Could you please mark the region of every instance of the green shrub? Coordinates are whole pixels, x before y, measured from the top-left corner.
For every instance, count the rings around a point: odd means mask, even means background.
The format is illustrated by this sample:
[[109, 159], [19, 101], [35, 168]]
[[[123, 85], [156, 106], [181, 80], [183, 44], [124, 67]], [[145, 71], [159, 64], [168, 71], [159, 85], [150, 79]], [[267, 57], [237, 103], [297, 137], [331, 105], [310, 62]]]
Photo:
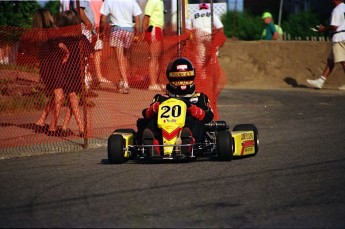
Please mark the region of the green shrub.
[[261, 35], [263, 28], [264, 30], [264, 25], [260, 17], [258, 16], [253, 16], [245, 12], [240, 12], [228, 11], [221, 19], [224, 25], [224, 32], [226, 36], [230, 38], [234, 37], [239, 39], [242, 40], [256, 40], [261, 39]]
[[311, 30], [311, 28], [315, 28], [315, 26], [320, 24], [320, 21], [319, 16], [312, 12], [303, 12], [299, 14], [289, 15], [288, 19], [282, 23], [283, 31], [289, 34], [290, 34], [293, 39], [297, 37], [299, 37], [303, 40], [304, 40], [308, 37], [317, 36], [322, 36], [322, 34], [320, 34]]
[[[245, 12], [240, 12], [228, 11], [221, 19], [224, 25], [224, 29], [225, 35], [229, 38], [234, 37], [240, 40], [260, 40], [262, 32], [265, 27], [263, 21], [260, 16], [254, 16], [249, 14]], [[306, 41], [307, 37], [318, 36], [322, 36], [324, 35], [310, 30], [321, 23], [320, 18], [316, 13], [310, 12], [303, 12], [299, 14], [292, 14], [288, 16], [287, 20], [283, 21], [281, 26], [284, 32], [290, 35], [292, 39], [300, 38]]]

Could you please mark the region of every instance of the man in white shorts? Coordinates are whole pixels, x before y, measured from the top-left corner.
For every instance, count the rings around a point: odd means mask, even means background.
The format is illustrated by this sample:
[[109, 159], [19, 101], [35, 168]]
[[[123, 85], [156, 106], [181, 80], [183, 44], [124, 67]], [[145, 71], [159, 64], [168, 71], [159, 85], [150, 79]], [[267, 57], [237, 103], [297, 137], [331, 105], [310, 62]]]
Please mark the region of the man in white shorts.
[[[341, 64], [345, 73], [345, 5], [343, 0], [329, 0], [334, 4], [334, 8], [331, 14], [330, 23], [329, 28], [319, 24], [319, 32], [325, 32], [327, 31], [331, 33], [332, 47], [330, 53], [327, 60], [327, 64], [325, 69], [322, 75], [317, 79], [313, 80], [307, 79], [307, 83], [316, 88], [322, 89], [326, 80], [333, 70], [335, 63], [341, 63]], [[345, 90], [345, 85], [338, 88], [341, 90]]]
[[[140, 16], [142, 12], [136, 0], [105, 0], [100, 10], [101, 14], [101, 22], [100, 31], [102, 35], [99, 37], [103, 38], [103, 32], [105, 28], [107, 17], [109, 14], [110, 26], [111, 24], [110, 39], [110, 46], [114, 48], [116, 54], [117, 60], [120, 70], [121, 75], [121, 79], [118, 84], [119, 92], [125, 94], [129, 93], [129, 85], [128, 83], [129, 71], [128, 48], [131, 46], [134, 36], [141, 32], [140, 21]], [[136, 22], [133, 24], [133, 16]]]

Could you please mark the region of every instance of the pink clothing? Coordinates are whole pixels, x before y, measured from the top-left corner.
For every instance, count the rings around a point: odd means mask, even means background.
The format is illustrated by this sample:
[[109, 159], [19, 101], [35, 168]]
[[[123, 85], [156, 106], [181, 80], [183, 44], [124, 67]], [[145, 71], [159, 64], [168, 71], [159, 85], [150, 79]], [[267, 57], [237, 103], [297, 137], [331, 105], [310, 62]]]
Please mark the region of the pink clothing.
[[92, 10], [94, 14], [95, 20], [95, 26], [98, 27], [100, 26], [100, 19], [101, 15], [100, 10], [102, 6], [103, 2], [103, 0], [90, 0]]

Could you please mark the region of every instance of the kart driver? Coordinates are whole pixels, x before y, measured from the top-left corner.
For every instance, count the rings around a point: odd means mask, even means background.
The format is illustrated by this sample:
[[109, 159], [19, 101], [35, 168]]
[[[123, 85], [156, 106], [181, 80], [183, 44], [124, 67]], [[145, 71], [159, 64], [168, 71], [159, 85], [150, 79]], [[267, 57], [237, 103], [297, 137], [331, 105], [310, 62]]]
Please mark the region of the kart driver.
[[[202, 142], [206, 128], [204, 124], [212, 121], [214, 114], [209, 101], [208, 96], [200, 92], [196, 92], [194, 81], [196, 74], [193, 64], [187, 58], [177, 58], [169, 63], [166, 70], [166, 75], [169, 83], [166, 86], [166, 94], [156, 94], [150, 106], [142, 111], [143, 119], [139, 119], [137, 124], [138, 128], [138, 134], [142, 134], [143, 139], [152, 139], [152, 142], [142, 142], [147, 145], [152, 145], [161, 144], [158, 139], [162, 138], [161, 132], [157, 126], [157, 114], [160, 103], [170, 98], [181, 98], [187, 105], [187, 115], [185, 125], [181, 133], [182, 144], [190, 144]], [[142, 139], [140, 135], [137, 139]]]

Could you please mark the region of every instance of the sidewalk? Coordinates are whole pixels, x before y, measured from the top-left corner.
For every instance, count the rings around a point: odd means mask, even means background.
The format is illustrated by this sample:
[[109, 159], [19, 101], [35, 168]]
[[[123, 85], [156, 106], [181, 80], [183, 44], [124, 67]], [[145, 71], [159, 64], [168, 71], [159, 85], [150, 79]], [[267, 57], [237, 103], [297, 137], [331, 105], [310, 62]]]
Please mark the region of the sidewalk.
[[[103, 84], [100, 90], [94, 90], [99, 97], [87, 98], [96, 104], [94, 107], [88, 107], [88, 124], [89, 130], [87, 142], [87, 148], [102, 148], [106, 149], [107, 144], [107, 140], [112, 131], [118, 128], [131, 128], [135, 129], [136, 121], [141, 115], [142, 109], [149, 105], [153, 97], [158, 91], [150, 91], [131, 88], [130, 94], [119, 94], [112, 85]], [[0, 159], [8, 159], [18, 157], [47, 154], [80, 150], [84, 150], [85, 139], [76, 136], [62, 137], [49, 136], [44, 133], [38, 133], [33, 130], [34, 124], [38, 119], [42, 111], [40, 110], [33, 112], [29, 112], [15, 115], [11, 114], [7, 115], [1, 115], [0, 128]], [[78, 129], [73, 116], [70, 127], [77, 136]], [[59, 120], [59, 125], [61, 125], [66, 108], [63, 108]], [[50, 123], [50, 119], [47, 119], [46, 123]], [[84, 107], [80, 107], [81, 112]]]

